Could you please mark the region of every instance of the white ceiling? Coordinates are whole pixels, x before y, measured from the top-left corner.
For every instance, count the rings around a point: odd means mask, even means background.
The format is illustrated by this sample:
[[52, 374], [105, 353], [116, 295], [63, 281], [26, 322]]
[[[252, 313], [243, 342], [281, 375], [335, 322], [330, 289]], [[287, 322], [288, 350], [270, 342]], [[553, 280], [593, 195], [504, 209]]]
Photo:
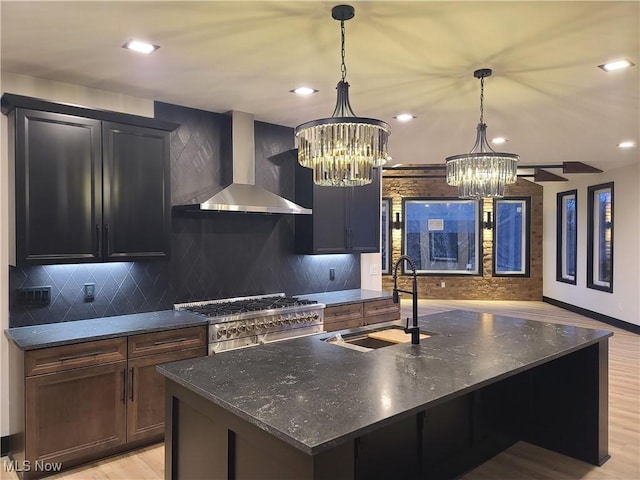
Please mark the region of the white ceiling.
[[[346, 57], [351, 103], [356, 115], [381, 119], [391, 124], [390, 151], [394, 163], [443, 163], [445, 156], [467, 152], [474, 142], [479, 113], [479, 81], [472, 77], [475, 69], [487, 67], [495, 72], [485, 83], [485, 116], [489, 137], [506, 136], [510, 142], [498, 149], [520, 154], [522, 164], [554, 164], [566, 161], [581, 161], [606, 170], [640, 161], [638, 148], [623, 151], [615, 146], [622, 140], [639, 141], [640, 1], [560, 2], [354, 1], [356, 17], [346, 23]], [[41, 2], [1, 0], [1, 69], [5, 71], [66, 82], [218, 112], [238, 110], [254, 113], [257, 120], [291, 126], [331, 115], [335, 104], [335, 86], [340, 77], [340, 24], [330, 17], [331, 8], [340, 1], [243, 1]], [[162, 47], [147, 58], [121, 48], [123, 42], [137, 36]], [[596, 66], [621, 57], [636, 63], [636, 67], [607, 74]], [[319, 89], [319, 93], [304, 99], [288, 92], [301, 84]], [[399, 124], [392, 116], [409, 111], [419, 118], [408, 124]]]

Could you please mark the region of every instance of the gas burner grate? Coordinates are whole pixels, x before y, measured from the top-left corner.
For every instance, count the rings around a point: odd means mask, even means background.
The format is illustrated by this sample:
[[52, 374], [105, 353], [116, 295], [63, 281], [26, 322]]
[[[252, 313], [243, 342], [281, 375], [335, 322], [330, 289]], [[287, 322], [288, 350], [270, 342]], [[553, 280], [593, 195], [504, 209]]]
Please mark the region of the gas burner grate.
[[318, 301], [302, 299], [295, 297], [272, 296], [274, 297], [268, 297], [248, 299], [242, 299], [226, 302], [222, 302], [189, 306], [185, 309], [189, 311], [210, 317], [222, 316], [250, 312], [283, 308], [305, 305], [316, 304]]

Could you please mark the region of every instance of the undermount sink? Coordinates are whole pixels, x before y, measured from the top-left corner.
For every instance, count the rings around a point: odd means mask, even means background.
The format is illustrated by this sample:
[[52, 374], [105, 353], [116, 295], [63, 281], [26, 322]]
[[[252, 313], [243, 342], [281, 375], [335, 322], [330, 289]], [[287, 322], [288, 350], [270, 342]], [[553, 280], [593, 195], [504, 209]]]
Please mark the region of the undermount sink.
[[[325, 342], [363, 352], [366, 352], [381, 348], [399, 344], [400, 343], [410, 343], [412, 335], [405, 333], [403, 326], [392, 326], [377, 329], [347, 334], [336, 334], [324, 339]], [[421, 331], [420, 336], [421, 340], [431, 337], [434, 333]]]

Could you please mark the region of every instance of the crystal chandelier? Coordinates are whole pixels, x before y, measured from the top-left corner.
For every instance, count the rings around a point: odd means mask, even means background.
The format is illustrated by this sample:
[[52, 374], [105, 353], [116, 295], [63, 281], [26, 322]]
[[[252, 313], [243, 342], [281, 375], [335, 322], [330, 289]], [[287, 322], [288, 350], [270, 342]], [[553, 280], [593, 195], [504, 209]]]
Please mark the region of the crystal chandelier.
[[480, 79], [481, 83], [480, 106], [480, 121], [477, 127], [477, 134], [475, 144], [469, 153], [451, 156], [446, 158], [447, 184], [458, 187], [458, 197], [478, 199], [483, 198], [499, 198], [504, 196], [504, 185], [515, 183], [517, 176], [517, 166], [519, 157], [517, 154], [496, 152], [489, 146], [486, 137], [487, 126], [483, 120], [484, 79], [492, 74], [492, 69], [479, 69], [474, 72], [474, 77]]
[[332, 18], [341, 22], [341, 80], [337, 85], [337, 102], [331, 118], [320, 119], [307, 122], [296, 127], [295, 132], [298, 142], [298, 162], [304, 167], [313, 169], [313, 180], [316, 185], [344, 187], [366, 185], [372, 182], [373, 168], [383, 165], [387, 158], [387, 144], [390, 128], [387, 123], [374, 119], [357, 117], [351, 108], [348, 95], [349, 85], [346, 81], [345, 48], [345, 33], [344, 22], [354, 17], [354, 8], [349, 5], [339, 5], [332, 8]]

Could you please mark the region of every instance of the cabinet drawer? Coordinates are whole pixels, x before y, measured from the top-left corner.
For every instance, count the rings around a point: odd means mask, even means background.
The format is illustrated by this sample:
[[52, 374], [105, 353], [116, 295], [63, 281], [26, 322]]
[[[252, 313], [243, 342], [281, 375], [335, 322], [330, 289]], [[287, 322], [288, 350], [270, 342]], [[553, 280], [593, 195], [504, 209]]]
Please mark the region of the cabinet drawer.
[[363, 318], [363, 303], [352, 303], [354, 304], [349, 304], [330, 307], [326, 307], [324, 313], [324, 325], [336, 322], [346, 322]]
[[207, 325], [197, 326], [130, 336], [128, 338], [128, 354], [129, 358], [134, 358], [177, 350], [183, 350], [205, 346], [207, 341]]
[[25, 352], [25, 376], [30, 376], [56, 372], [78, 368], [126, 360], [127, 356], [126, 343], [126, 337], [87, 342], [70, 345], [32, 350]]
[[354, 328], [362, 326], [362, 318], [352, 319], [353, 320], [325, 323], [324, 328], [325, 332], [329, 332]]
[[400, 319], [400, 311], [399, 304], [395, 304], [391, 298], [388, 299], [379, 300], [364, 303], [364, 310], [365, 322], [366, 324], [377, 323]]

